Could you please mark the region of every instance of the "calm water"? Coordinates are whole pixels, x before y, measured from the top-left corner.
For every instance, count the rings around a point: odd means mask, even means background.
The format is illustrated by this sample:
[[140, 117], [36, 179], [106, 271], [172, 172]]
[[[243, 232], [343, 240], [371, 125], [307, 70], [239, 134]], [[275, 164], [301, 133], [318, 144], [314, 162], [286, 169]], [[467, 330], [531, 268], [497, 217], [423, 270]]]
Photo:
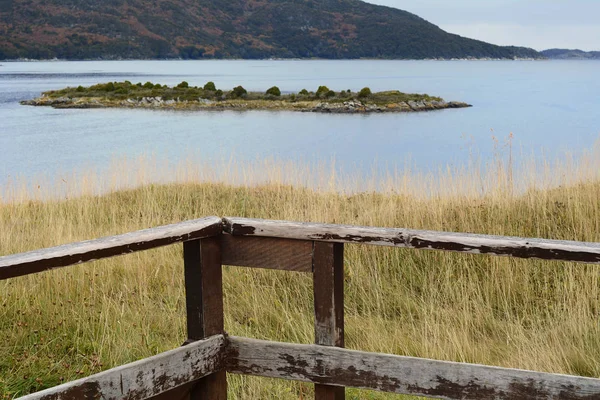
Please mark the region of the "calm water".
[[[151, 154], [174, 162], [192, 156], [207, 162], [235, 157], [243, 161], [269, 158], [307, 162], [335, 160], [338, 168], [368, 171], [403, 166], [408, 158], [417, 168], [434, 170], [446, 164], [460, 165], [467, 162], [473, 151], [486, 160], [494, 153], [493, 134], [502, 140], [512, 132], [517, 152], [542, 154], [549, 157], [566, 152], [577, 153], [592, 146], [600, 134], [600, 61], [502, 62], [374, 61], [111, 61], [107, 62], [54, 62], [4, 63], [0, 68], [0, 185], [15, 179], [31, 179], [41, 174], [54, 175], [83, 168], [105, 170], [113, 159]], [[184, 80], [194, 85], [202, 85], [209, 80], [226, 89], [241, 84], [249, 90], [263, 90], [275, 84], [285, 92], [306, 88], [314, 90], [322, 83], [335, 90], [349, 89], [356, 90], [368, 85], [372, 90], [397, 89], [408, 92], [427, 93], [474, 104], [474, 108], [409, 114], [363, 115], [330, 115], [284, 112], [181, 112], [134, 110], [61, 110], [20, 106], [17, 101], [36, 97], [44, 90], [126, 79], [134, 82], [149, 81], [172, 85]]]

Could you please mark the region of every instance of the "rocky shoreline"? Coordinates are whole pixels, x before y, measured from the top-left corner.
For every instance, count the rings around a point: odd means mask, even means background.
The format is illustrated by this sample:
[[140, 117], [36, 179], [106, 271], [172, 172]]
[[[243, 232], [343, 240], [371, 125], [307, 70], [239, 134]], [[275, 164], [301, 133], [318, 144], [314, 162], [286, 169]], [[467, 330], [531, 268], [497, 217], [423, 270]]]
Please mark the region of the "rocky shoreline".
[[270, 110], [274, 111], [283, 110], [307, 112], [345, 114], [362, 113], [408, 112], [430, 111], [445, 109], [472, 107], [471, 105], [463, 102], [450, 102], [433, 100], [429, 101], [412, 101], [383, 104], [374, 104], [356, 100], [351, 100], [340, 102], [314, 101], [299, 101], [295, 102], [283, 101], [250, 101], [241, 99], [216, 101], [201, 98], [196, 101], [183, 100], [177, 99], [164, 100], [160, 97], [144, 97], [140, 99], [129, 99], [117, 101], [103, 98], [83, 98], [51, 97], [44, 96], [31, 100], [21, 101], [19, 104], [33, 106], [47, 106], [59, 109], [73, 108], [77, 109], [100, 108], [168, 109], [179, 110]]
[[326, 113], [353, 113], [408, 112], [429, 111], [453, 108], [463, 108], [472, 107], [469, 104], [460, 102], [430, 101], [412, 101], [396, 103], [390, 103], [386, 105], [381, 105], [367, 104], [360, 101], [348, 101], [341, 103], [332, 103], [322, 102], [318, 104], [313, 108], [306, 111]]

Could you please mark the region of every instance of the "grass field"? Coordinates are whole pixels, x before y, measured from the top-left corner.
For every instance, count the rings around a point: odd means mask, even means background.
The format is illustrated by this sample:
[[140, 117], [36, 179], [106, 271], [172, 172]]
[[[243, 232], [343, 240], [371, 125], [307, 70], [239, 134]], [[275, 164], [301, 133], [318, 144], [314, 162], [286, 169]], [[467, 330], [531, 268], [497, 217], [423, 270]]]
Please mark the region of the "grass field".
[[[67, 198], [28, 200], [32, 193], [13, 191], [0, 200], [0, 255], [14, 253], [210, 215], [234, 216], [470, 232], [600, 242], [600, 181], [597, 152], [584, 157], [536, 169], [526, 164], [508, 167], [503, 161], [428, 177], [407, 172], [387, 181], [365, 182], [380, 191], [342, 192], [334, 174], [326, 173], [318, 190], [290, 184], [284, 168], [272, 168], [268, 181], [260, 185], [185, 179], [180, 183], [148, 185], [93, 195], [80, 191]], [[348, 245], [345, 253], [346, 347], [363, 350], [600, 377], [600, 266]], [[0, 284], [0, 399], [9, 399], [182, 345], [185, 338], [183, 277], [181, 244], [2, 282]], [[295, 273], [224, 267], [226, 329], [230, 334], [306, 344], [313, 341], [311, 276]], [[311, 385], [235, 376], [230, 377], [230, 394], [233, 399], [309, 399]], [[389, 399], [403, 397], [349, 390], [348, 399]]]

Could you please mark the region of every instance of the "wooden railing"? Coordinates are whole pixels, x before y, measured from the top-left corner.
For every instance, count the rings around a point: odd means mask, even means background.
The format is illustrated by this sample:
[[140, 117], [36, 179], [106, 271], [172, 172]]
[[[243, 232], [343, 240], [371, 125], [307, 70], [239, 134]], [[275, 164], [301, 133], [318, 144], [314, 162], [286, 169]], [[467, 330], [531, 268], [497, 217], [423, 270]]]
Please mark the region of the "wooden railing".
[[[600, 399], [600, 379], [589, 378], [355, 351], [344, 349], [343, 278], [343, 255], [345, 242], [387, 246], [600, 264], [600, 244], [401, 229], [378, 228], [230, 218], [210, 217], [193, 221], [15, 255], [0, 257], [0, 280], [180, 242], [183, 242], [188, 341], [180, 348], [27, 396], [21, 399], [67, 400], [72, 399], [227, 399], [226, 372], [315, 383], [315, 399], [344, 400], [344, 387], [351, 387], [445, 399]], [[224, 331], [223, 316], [222, 265], [253, 267], [312, 273], [314, 282], [315, 345], [291, 344], [228, 336]]]

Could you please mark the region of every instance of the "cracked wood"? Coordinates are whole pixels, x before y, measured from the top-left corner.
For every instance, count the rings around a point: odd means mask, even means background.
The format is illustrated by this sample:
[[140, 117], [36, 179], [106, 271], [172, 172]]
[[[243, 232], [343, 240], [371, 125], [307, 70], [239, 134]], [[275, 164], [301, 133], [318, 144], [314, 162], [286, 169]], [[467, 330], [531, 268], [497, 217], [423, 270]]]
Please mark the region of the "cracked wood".
[[226, 339], [223, 335], [217, 335], [205, 340], [194, 342], [185, 346], [145, 359], [109, 370], [20, 398], [20, 400], [79, 400], [83, 399], [124, 400], [145, 399], [173, 389], [223, 369]]
[[205, 218], [113, 236], [75, 243], [8, 256], [0, 257], [0, 280], [44, 271], [52, 269], [110, 257], [163, 246], [179, 242], [219, 235], [222, 231], [221, 219], [217, 217], [207, 217]]
[[475, 254], [487, 254], [497, 256], [509, 256], [521, 258], [534, 258], [600, 264], [600, 243], [593, 243], [501, 236], [405, 229], [401, 228], [383, 228], [281, 221], [238, 218], [224, 218], [224, 230], [233, 235], [245, 236], [277, 237], [291, 239], [311, 240], [342, 243], [356, 243], [407, 248], [451, 251]]
[[364, 352], [324, 346], [281, 343], [229, 336], [227, 364], [228, 372], [258, 376], [374, 390], [402, 394], [408, 394], [433, 398], [465, 400], [525, 400], [536, 399], [573, 400], [600, 400], [600, 379], [580, 377], [460, 363]]
[[[344, 347], [344, 248], [342, 243], [313, 242], [313, 273], [315, 328], [315, 341], [316, 345]], [[315, 400], [345, 400], [345, 388], [317, 384], [315, 388]]]
[[[188, 341], [200, 340], [213, 335], [222, 334], [224, 330], [223, 297], [221, 254], [221, 236], [184, 242], [184, 263], [186, 302], [187, 326]], [[202, 399], [221, 400], [227, 398], [227, 383], [225, 371], [219, 371], [198, 381], [196, 385], [191, 388], [189, 400], [198, 400]]]

